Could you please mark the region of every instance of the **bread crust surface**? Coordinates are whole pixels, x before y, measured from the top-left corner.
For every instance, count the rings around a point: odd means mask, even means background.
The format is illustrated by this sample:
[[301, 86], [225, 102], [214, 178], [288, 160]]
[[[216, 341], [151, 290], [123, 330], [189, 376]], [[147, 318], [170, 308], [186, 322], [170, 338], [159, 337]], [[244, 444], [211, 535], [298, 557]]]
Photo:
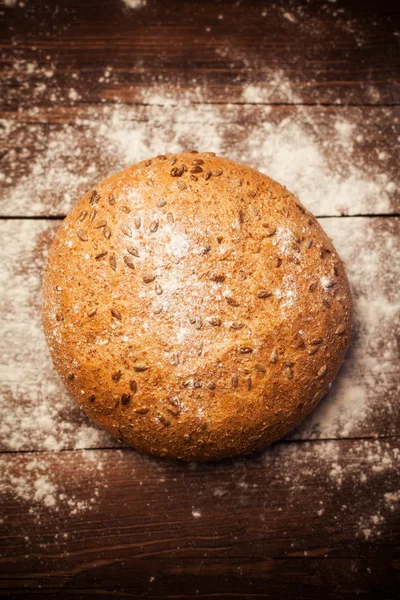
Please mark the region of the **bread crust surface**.
[[351, 338], [351, 295], [345, 271], [336, 250], [316, 220], [286, 188], [251, 168], [208, 153], [185, 153], [156, 157], [133, 166], [104, 180], [77, 202], [63, 222], [50, 250], [44, 281], [43, 324], [53, 360], [68, 391], [93, 421], [136, 449], [156, 455], [189, 460], [216, 460], [261, 448], [287, 434], [309, 414], [329, 388], [338, 371]]

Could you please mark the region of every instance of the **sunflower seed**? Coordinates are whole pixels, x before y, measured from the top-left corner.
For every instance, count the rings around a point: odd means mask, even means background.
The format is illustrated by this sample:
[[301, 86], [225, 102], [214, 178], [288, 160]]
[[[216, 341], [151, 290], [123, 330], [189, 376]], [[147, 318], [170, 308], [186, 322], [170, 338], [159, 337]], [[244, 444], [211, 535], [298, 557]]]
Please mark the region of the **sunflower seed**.
[[100, 221], [96, 223], [93, 227], [95, 228], [93, 229], [100, 229], [106, 226], [107, 224], [108, 223], [104, 220], [100, 220]]
[[135, 413], [143, 415], [148, 413], [149, 412], [149, 408], [145, 407], [139, 407], [135, 409], [134, 410]]
[[167, 203], [168, 202], [164, 199], [162, 198], [158, 200], [156, 204], [157, 206], [157, 207], [161, 208], [165, 206]]
[[230, 306], [237, 307], [239, 306], [239, 303], [231, 297], [229, 296], [225, 296], [225, 299], [226, 301]]
[[202, 328], [203, 322], [201, 317], [200, 316], [195, 319], [195, 326], [196, 330], [200, 330]]
[[318, 372], [317, 375], [318, 378], [322, 378], [325, 374], [327, 370], [327, 366], [325, 365], [323, 365]]
[[215, 170], [211, 172], [212, 176], [216, 177], [220, 176], [223, 172], [223, 170], [221, 169], [217, 169], [219, 170]]
[[149, 231], [150, 230], [151, 234], [152, 233], [156, 232], [159, 226], [159, 222], [158, 220], [154, 220], [150, 225]]
[[97, 214], [97, 210], [94, 206], [94, 208], [92, 208], [89, 219], [89, 220], [91, 224], [94, 220]]
[[110, 255], [109, 260], [110, 267], [115, 271], [116, 271], [117, 266], [115, 254], [111, 254], [113, 255]]
[[335, 333], [337, 335], [342, 335], [345, 331], [346, 329], [344, 324], [340, 324], [336, 330]]
[[151, 178], [147, 180], [146, 183], [147, 186], [152, 188], [154, 187], [154, 183], [152, 179]]
[[238, 386], [238, 376], [236, 375], [232, 375], [231, 380], [231, 384], [233, 389], [236, 389]]
[[128, 253], [133, 256], [138, 257], [139, 257], [139, 252], [137, 248], [132, 246], [130, 246], [126, 248]]
[[259, 373], [266, 373], [266, 367], [264, 365], [257, 363], [255, 366], [255, 370]]
[[108, 199], [109, 204], [111, 205], [115, 205], [116, 201], [115, 196], [111, 193], [110, 192]]
[[167, 221], [171, 226], [174, 222], [174, 218], [172, 213], [167, 213]]
[[89, 203], [92, 204], [96, 203], [101, 198], [97, 191], [95, 190], [94, 189], [89, 199]]
[[246, 387], [249, 392], [252, 388], [252, 380], [250, 376], [246, 381]]
[[240, 353], [243, 354], [248, 354], [253, 352], [253, 348], [249, 347], [241, 347], [240, 349]]
[[216, 388], [216, 384], [215, 382], [211, 382], [207, 385], [208, 389], [212, 390], [215, 390]]
[[151, 165], [152, 163], [153, 162], [149, 159], [145, 161], [145, 166], [147, 167]]
[[69, 381], [73, 381], [75, 377], [76, 376], [72, 373], [69, 373], [67, 376], [67, 380]]
[[270, 356], [270, 361], [272, 364], [276, 364], [278, 361], [279, 356], [278, 353], [277, 349], [275, 348], [272, 352]]
[[220, 326], [222, 322], [220, 318], [216, 317], [212, 317], [209, 319], [209, 323], [214, 326]]
[[86, 212], [85, 210], [81, 212], [78, 218], [78, 222], [83, 222], [87, 215], [87, 210]]
[[210, 280], [216, 282], [220, 283], [224, 281], [226, 277], [225, 276], [224, 274], [211, 274], [209, 277]]
[[238, 274], [239, 275], [239, 279], [243, 281], [245, 280], [247, 276], [246, 275], [245, 271], [241, 270], [240, 270]]
[[190, 178], [192, 181], [198, 181], [198, 177], [196, 175], [192, 174], [191, 173]]
[[113, 308], [112, 307], [111, 312], [112, 316], [117, 319], [120, 320], [122, 320], [122, 316], [120, 312], [117, 309]]
[[170, 398], [167, 401], [169, 405], [167, 408], [168, 412], [170, 412], [173, 416], [177, 416], [180, 414], [181, 410], [179, 403], [176, 399]]
[[310, 239], [306, 241], [305, 246], [308, 250], [309, 249], [312, 247], [313, 241], [314, 240]]
[[244, 324], [242, 323], [236, 322], [232, 322], [230, 325], [230, 327], [234, 330], [241, 330], [244, 326]]
[[135, 380], [131, 380], [129, 384], [130, 385], [130, 389], [134, 395], [137, 391], [137, 382]]
[[287, 379], [292, 380], [293, 378], [293, 370], [291, 366], [290, 366], [286, 368], [286, 373]]
[[97, 312], [97, 308], [93, 308], [91, 309], [87, 312], [87, 316], [90, 317], [91, 317], [95, 316]]
[[109, 226], [105, 226], [103, 230], [104, 236], [107, 238], [105, 239], [110, 239], [111, 235], [111, 230]]
[[178, 366], [180, 362], [179, 353], [178, 354], [177, 352], [172, 354], [171, 363], [172, 365], [177, 366]]
[[175, 157], [174, 157], [170, 160], [170, 164], [173, 165], [177, 162], [177, 158]]
[[180, 167], [173, 167], [170, 172], [171, 176], [174, 177], [180, 177], [182, 176], [184, 172], [184, 168], [182, 166]]
[[160, 413], [157, 417], [158, 421], [165, 427], [170, 426], [171, 422], [165, 415], [161, 414]]
[[316, 289], [318, 285], [318, 283], [319, 282], [315, 281], [311, 283], [308, 289], [310, 293], [311, 292], [314, 292]]
[[205, 180], [209, 180], [212, 174], [210, 170], [209, 171], [208, 169], [204, 171], [203, 176]]
[[310, 342], [311, 345], [318, 345], [322, 344], [323, 340], [320, 336], [319, 338], [316, 338], [311, 341]]
[[260, 298], [267, 298], [271, 296], [272, 294], [272, 293], [266, 290], [259, 290], [257, 293], [257, 297]]
[[204, 164], [204, 160], [200, 159], [196, 159], [194, 160], [193, 160], [191, 164], [196, 166], [197, 165], [202, 165]]
[[95, 259], [98, 260], [102, 258], [108, 254], [108, 252], [107, 250], [103, 250], [101, 251], [95, 255]]
[[162, 161], [166, 160], [166, 156], [161, 154], [157, 156], [156, 157], [156, 158]]
[[160, 314], [163, 310], [163, 306], [161, 305], [159, 306], [157, 306], [153, 307], [153, 313], [156, 315]]
[[121, 370], [116, 370], [112, 375], [112, 380], [115, 381], [119, 381], [121, 378], [122, 374]]
[[311, 348], [308, 351], [308, 355], [311, 356], [317, 353], [318, 352], [320, 347], [319, 346], [315, 346]]
[[77, 235], [80, 240], [82, 241], [86, 241], [88, 240], [88, 236], [86, 232], [80, 229], [77, 230]]
[[132, 237], [132, 231], [129, 227], [122, 225], [121, 228], [122, 233], [128, 237]]
[[130, 257], [126, 256], [124, 256], [124, 261], [127, 267], [133, 270], [135, 270], [135, 266], [133, 261]]
[[161, 283], [156, 282], [155, 285], [155, 291], [157, 295], [161, 295], [163, 293], [163, 289], [161, 285], [159, 284]]
[[91, 394], [88, 398], [89, 403], [90, 402], [94, 402], [96, 398], [95, 394]]
[[131, 211], [131, 210], [128, 206], [124, 205], [121, 208], [121, 209], [125, 214], [129, 214]]
[[201, 166], [200, 165], [197, 165], [193, 166], [190, 170], [191, 173], [201, 173], [203, 170]]
[[140, 364], [135, 364], [133, 365], [133, 369], [137, 372], [143, 372], [149, 369], [150, 367], [147, 365], [146, 365], [139, 363]]
[[156, 278], [157, 277], [155, 274], [151, 274], [147, 273], [149, 274], [144, 274], [142, 278], [144, 283], [149, 283], [153, 282]]
[[121, 404], [123, 405], [128, 405], [131, 399], [131, 395], [128, 393], [123, 393], [121, 396]]
[[136, 229], [139, 229], [141, 225], [141, 218], [138, 214], [136, 217], [135, 215], [134, 222]]
[[180, 190], [184, 190], [187, 189], [186, 183], [183, 181], [179, 181], [178, 180], [177, 185]]

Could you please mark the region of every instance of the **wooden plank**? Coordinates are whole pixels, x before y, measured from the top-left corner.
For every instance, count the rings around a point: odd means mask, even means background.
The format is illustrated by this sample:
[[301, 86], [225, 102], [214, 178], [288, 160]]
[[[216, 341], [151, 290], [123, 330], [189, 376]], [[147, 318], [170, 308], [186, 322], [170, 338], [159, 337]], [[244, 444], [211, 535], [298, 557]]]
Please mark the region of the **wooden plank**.
[[[398, 431], [400, 424], [400, 407], [398, 401], [398, 387], [400, 363], [396, 341], [400, 318], [399, 280], [400, 266], [399, 240], [400, 218], [333, 218], [321, 220], [322, 224], [332, 238], [346, 264], [354, 299], [354, 341], [340, 374], [329, 395], [303, 425], [292, 436], [297, 439], [394, 436]], [[47, 249], [59, 223], [55, 221], [25, 220], [0, 221], [0, 235], [3, 240], [3, 260], [0, 266], [0, 310], [6, 317], [0, 342], [0, 390], [3, 400], [0, 417], [2, 449], [15, 450], [107, 447], [112, 443], [109, 437], [89, 424], [65, 392], [51, 363], [44, 339], [40, 317], [40, 285]]]
[[203, 0], [197, 3], [186, 1], [157, 2], [150, 0], [135, 3], [140, 9], [128, 10], [128, 0], [111, 0], [105, 4], [70, 0], [60, 0], [55, 11], [53, 3], [37, 2], [33, 4], [17, 2], [0, 10], [5, 26], [1, 44], [7, 91], [1, 98], [6, 108], [28, 107], [31, 101], [26, 84], [33, 84], [42, 105], [54, 103], [69, 105], [76, 97], [85, 102], [115, 101], [137, 102], [144, 88], [148, 89], [161, 82], [170, 88], [191, 89], [194, 85], [207, 86], [208, 101], [241, 102], [241, 87], [250, 81], [261, 88], [260, 100], [265, 102], [346, 103], [386, 104], [399, 102], [399, 39], [397, 35], [399, 6], [394, 0], [382, 2], [349, 0], [344, 4], [322, 3], [317, 0], [290, 3], [280, 1], [272, 4], [250, 0], [239, 2]]
[[1, 512], [6, 516], [2, 525], [1, 588], [14, 597], [52, 598], [61, 593], [66, 598], [82, 598], [102, 596], [165, 598], [317, 598], [375, 597], [395, 598], [400, 532], [398, 515], [399, 489], [399, 438], [388, 441], [349, 441], [294, 443], [280, 443], [258, 455], [209, 465], [186, 464], [143, 457], [130, 450], [109, 450], [51, 453], [23, 453], [2, 456], [2, 487]]
[[[251, 105], [204, 105], [182, 98], [179, 106], [84, 106], [41, 110], [31, 116], [25, 113], [2, 114], [4, 119], [0, 124], [4, 139], [1, 148], [5, 154], [1, 160], [3, 193], [0, 199], [0, 216], [65, 215], [74, 201], [104, 177], [137, 161], [168, 151], [178, 151], [192, 147], [213, 151], [263, 171], [288, 186], [316, 216], [400, 213], [400, 201], [398, 165], [400, 161], [400, 107], [307, 107], [299, 106], [270, 107]], [[172, 100], [159, 94], [150, 100], [163, 104]]]

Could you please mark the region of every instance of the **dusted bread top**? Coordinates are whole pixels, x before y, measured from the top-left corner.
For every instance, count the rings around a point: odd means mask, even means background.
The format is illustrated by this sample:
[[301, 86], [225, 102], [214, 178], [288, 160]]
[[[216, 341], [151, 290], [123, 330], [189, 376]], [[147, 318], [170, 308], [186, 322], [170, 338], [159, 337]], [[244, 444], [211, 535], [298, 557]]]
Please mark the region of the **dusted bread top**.
[[44, 327], [53, 360], [68, 390], [90, 418], [120, 440], [155, 455], [194, 460], [213, 460], [251, 451], [277, 440], [301, 422], [328, 390], [342, 362], [351, 337], [351, 297], [344, 268], [332, 244], [316, 220], [286, 188], [256, 171], [210, 153], [189, 153], [161, 156], [139, 163], [103, 181], [78, 201], [62, 224], [50, 251], [44, 282]]

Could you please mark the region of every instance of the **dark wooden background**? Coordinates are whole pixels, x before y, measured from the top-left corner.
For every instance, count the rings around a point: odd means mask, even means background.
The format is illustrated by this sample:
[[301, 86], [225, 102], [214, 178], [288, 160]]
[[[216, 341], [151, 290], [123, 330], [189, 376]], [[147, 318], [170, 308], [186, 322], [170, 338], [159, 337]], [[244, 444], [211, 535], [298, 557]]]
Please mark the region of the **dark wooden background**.
[[[379, 325], [379, 311], [357, 312], [359, 306], [373, 306], [377, 296], [393, 304], [399, 293], [399, 193], [394, 194], [383, 214], [376, 199], [355, 210], [350, 197], [342, 215], [316, 210], [347, 265], [356, 305], [355, 340], [337, 383], [318, 414], [296, 432], [265, 452], [213, 465], [189, 465], [147, 458], [117, 444], [91, 427], [67, 397], [49, 360], [40, 326], [40, 283], [47, 247], [69, 205], [57, 196], [57, 181], [39, 189], [34, 203], [29, 196], [8, 200], [55, 132], [66, 126], [82, 147], [82, 185], [89, 187], [96, 178], [124, 165], [104, 158], [104, 148], [91, 146], [81, 121], [89, 111], [117, 104], [151, 125], [155, 109], [143, 93], [159, 85], [183, 94], [200, 85], [204, 106], [229, 103], [226, 120], [243, 132], [249, 119], [256, 123], [263, 106], [270, 103], [274, 120], [295, 115], [300, 106], [322, 130], [333, 114], [352, 119], [365, 133], [354, 160], [372, 167], [378, 148], [387, 154], [385, 169], [398, 186], [400, 123], [400, 4], [396, 1], [294, 2], [146, 0], [141, 8], [129, 9], [122, 0], [80, 0], [32, 1], [0, 3], [1, 94], [0, 118], [15, 125], [1, 128], [0, 234], [2, 240], [0, 353], [2, 414], [14, 414], [13, 427], [18, 430], [19, 419], [33, 419], [31, 435], [17, 442], [14, 429], [0, 428], [2, 478], [1, 517], [0, 596], [12, 598], [262, 598], [297, 599], [398, 598], [400, 557], [399, 391], [398, 314], [393, 314], [392, 330]], [[24, 482], [32, 472], [47, 474], [55, 486], [56, 506], [46, 506]], [[63, 444], [55, 450], [41, 436], [41, 402], [50, 412], [59, 411], [53, 438], [62, 435]], [[327, 427], [331, 410], [347, 414], [346, 402], [368, 409], [356, 424]], [[250, 82], [269, 93], [249, 104], [243, 101], [242, 87]], [[289, 84], [272, 89], [269, 81], [275, 72]], [[112, 77], [99, 82], [105, 66], [112, 66]], [[82, 429], [87, 433], [80, 445], [73, 436]], [[85, 173], [90, 160], [97, 165], [94, 175]], [[384, 359], [385, 377], [375, 368]], [[373, 265], [373, 282], [368, 274], [369, 262]], [[17, 65], [35, 63], [32, 70]], [[70, 190], [73, 198], [83, 190]]]

